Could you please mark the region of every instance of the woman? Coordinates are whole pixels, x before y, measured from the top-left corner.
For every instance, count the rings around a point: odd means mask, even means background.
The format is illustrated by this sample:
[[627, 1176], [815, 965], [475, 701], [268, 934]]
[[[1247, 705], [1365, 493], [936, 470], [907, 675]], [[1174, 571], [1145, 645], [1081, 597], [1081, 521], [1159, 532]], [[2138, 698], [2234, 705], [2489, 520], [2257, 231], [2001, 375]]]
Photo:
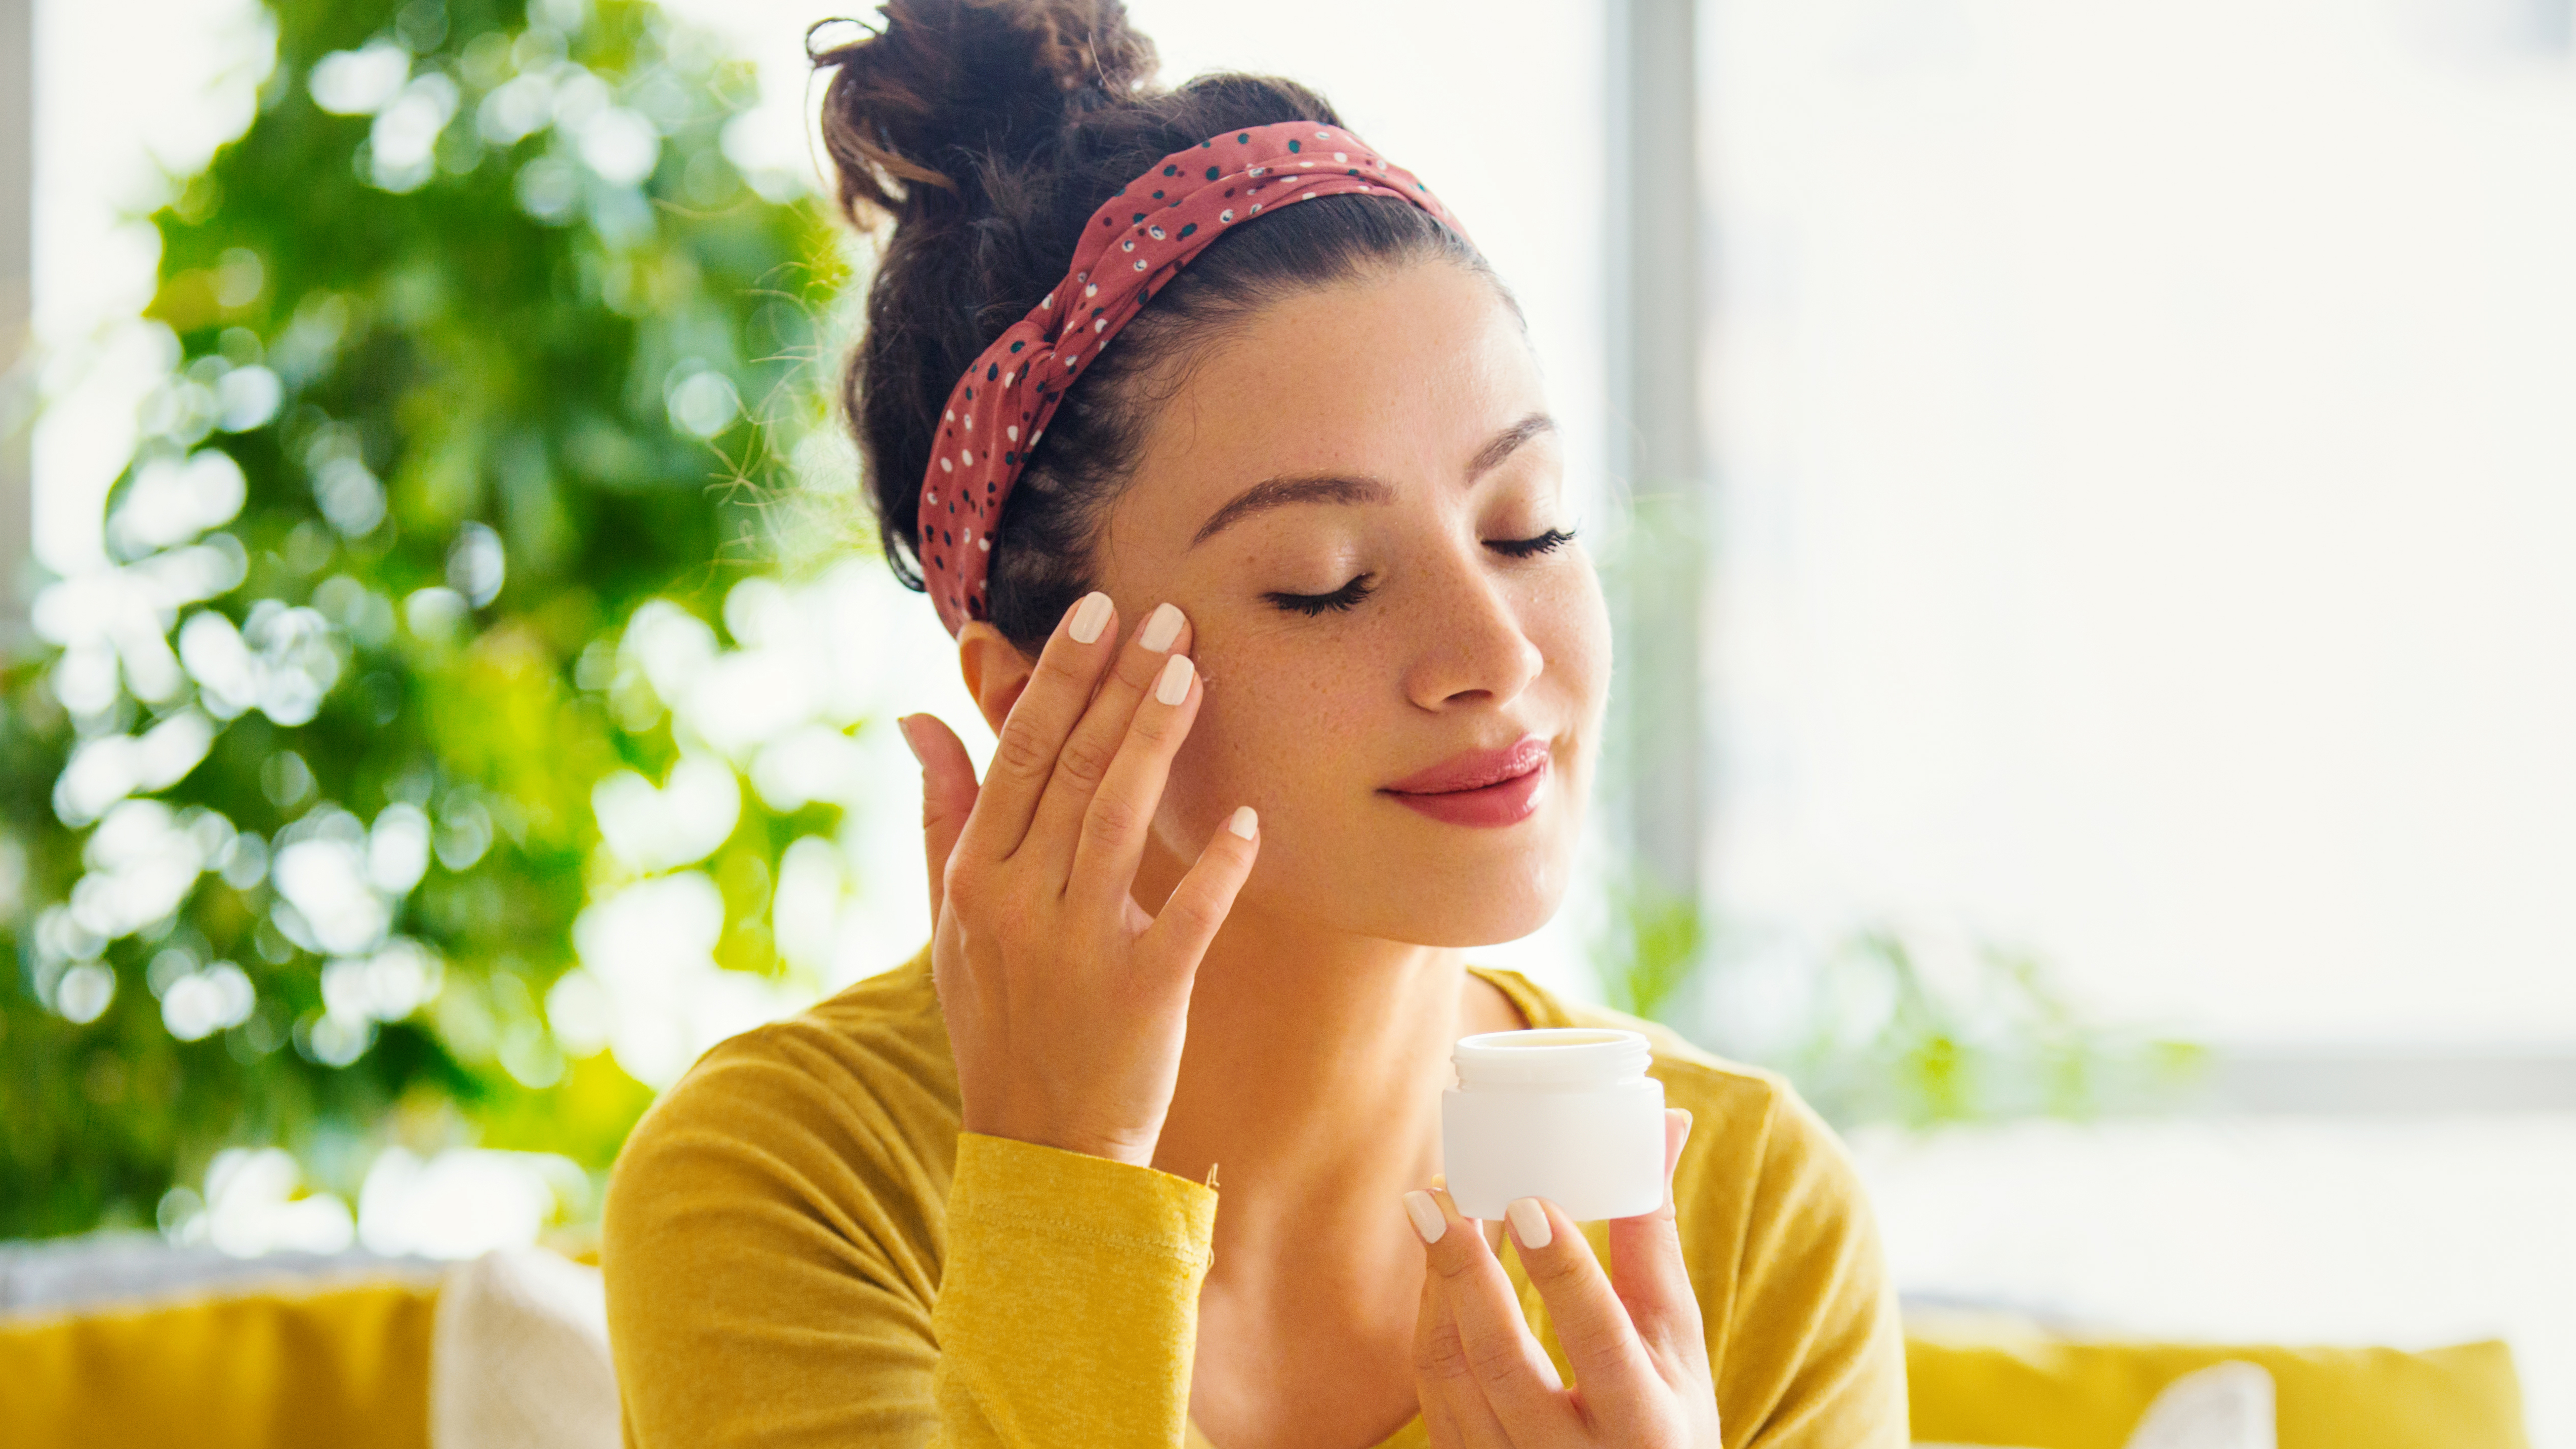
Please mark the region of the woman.
[[[890, 561], [933, 597], [997, 747], [984, 782], [944, 722], [902, 722], [923, 767], [933, 941], [908, 965], [713, 1050], [639, 1125], [610, 1187], [604, 1257], [629, 1443], [660, 1445], [1799, 1446], [1899, 1445], [1905, 1440], [1900, 1341], [1872, 1227], [1839, 1147], [1782, 1083], [1464, 956], [1542, 925], [1565, 891], [1608, 687], [1609, 631], [1596, 577], [1565, 518], [1559, 445], [1514, 302], [1427, 187], [1340, 128], [1322, 99], [1288, 82], [1233, 74], [1152, 90], [1152, 49], [1113, 0], [891, 0], [881, 35], [827, 53], [826, 135], [852, 221], [894, 217], [846, 393]], [[1669, 1103], [1666, 1204], [1653, 1215], [1580, 1227], [1537, 1199], [1513, 1203], [1508, 1228], [1462, 1220], [1437, 1182], [1438, 1102], [1454, 1040], [1472, 1032], [1577, 1023], [1646, 1030]]]

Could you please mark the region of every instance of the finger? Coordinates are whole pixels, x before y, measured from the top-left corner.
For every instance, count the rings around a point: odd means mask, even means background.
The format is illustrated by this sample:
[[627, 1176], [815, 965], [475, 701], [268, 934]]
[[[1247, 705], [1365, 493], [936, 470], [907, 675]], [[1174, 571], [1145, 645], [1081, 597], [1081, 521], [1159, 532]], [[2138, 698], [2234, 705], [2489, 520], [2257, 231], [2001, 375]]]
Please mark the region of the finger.
[[1481, 1232], [1459, 1213], [1445, 1189], [1428, 1194], [1443, 1216], [1443, 1233], [1424, 1247], [1429, 1274], [1439, 1279], [1459, 1334], [1461, 1353], [1498, 1419], [1511, 1426], [1515, 1442], [1544, 1442], [1582, 1427], [1555, 1368], [1530, 1331], [1506, 1272]]
[[1669, 1376], [1676, 1370], [1705, 1368], [1707, 1348], [1701, 1311], [1690, 1281], [1677, 1227], [1673, 1182], [1693, 1121], [1687, 1109], [1666, 1109], [1666, 1191], [1663, 1202], [1651, 1213], [1608, 1221], [1607, 1232], [1615, 1288], [1641, 1341]]
[[1669, 1392], [1631, 1325], [1628, 1312], [1573, 1220], [1544, 1198], [1524, 1197], [1511, 1202], [1505, 1215], [1526, 1273], [1544, 1301], [1579, 1390], [1582, 1407], [1594, 1428], [1646, 1424], [1659, 1398]]
[[1106, 594], [1094, 591], [1068, 610], [1043, 648], [1033, 672], [1003, 723], [976, 809], [961, 836], [960, 846], [978, 858], [1003, 859], [1014, 853], [1026, 835], [1038, 801], [1065, 742], [1090, 701], [1097, 680], [1115, 649], [1115, 609]]
[[[1498, 1258], [1505, 1239], [1505, 1225], [1499, 1220], [1467, 1219], [1475, 1224], [1484, 1237], [1490, 1251]], [[1430, 1182], [1430, 1187], [1435, 1193], [1446, 1192], [1445, 1174], [1435, 1173]]]
[[918, 714], [897, 720], [897, 729], [923, 767], [923, 825], [930, 897], [930, 920], [937, 923], [944, 899], [946, 865], [977, 801], [978, 787], [971, 757], [957, 736], [937, 716]]
[[[1122, 650], [1100, 690], [1062, 750], [1020, 854], [1049, 861], [1071, 890], [1087, 887], [1101, 901], [1121, 900], [1131, 885], [1171, 756], [1195, 714], [1198, 694], [1192, 678], [1181, 681], [1182, 699], [1177, 706], [1160, 700], [1167, 669], [1195, 671], [1184, 659], [1190, 639], [1187, 620], [1177, 607], [1165, 602], [1149, 613]], [[1122, 854], [1127, 868], [1117, 871]]]
[[[1509, 1449], [1509, 1440], [1468, 1363], [1440, 1276], [1426, 1267], [1417, 1319], [1414, 1359], [1417, 1394], [1428, 1440], [1438, 1449]], [[1404, 1208], [1418, 1236], [1446, 1231], [1446, 1222], [1429, 1193], [1415, 1191], [1404, 1194]]]
[[1153, 923], [1138, 940], [1138, 958], [1178, 977], [1192, 976], [1218, 929], [1222, 926], [1258, 855], [1258, 818], [1251, 806], [1241, 806], [1219, 827], [1162, 906]]

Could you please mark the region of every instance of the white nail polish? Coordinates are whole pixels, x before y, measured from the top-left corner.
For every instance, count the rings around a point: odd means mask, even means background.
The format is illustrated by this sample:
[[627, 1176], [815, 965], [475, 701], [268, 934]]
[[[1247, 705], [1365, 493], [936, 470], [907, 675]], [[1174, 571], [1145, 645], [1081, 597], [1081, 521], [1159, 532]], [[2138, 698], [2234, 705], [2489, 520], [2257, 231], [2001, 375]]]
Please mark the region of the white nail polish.
[[1186, 655], [1173, 655], [1162, 669], [1155, 692], [1157, 700], [1168, 706], [1177, 706], [1187, 698], [1194, 666]]
[[1248, 805], [1238, 807], [1227, 822], [1227, 829], [1242, 839], [1249, 840], [1254, 838], [1257, 827], [1256, 812]]
[[1507, 1207], [1506, 1214], [1519, 1245], [1526, 1251], [1546, 1248], [1552, 1239], [1552, 1231], [1547, 1217], [1536, 1198], [1523, 1197], [1512, 1201]]
[[1403, 1194], [1403, 1204], [1418, 1234], [1426, 1245], [1436, 1243], [1445, 1233], [1446, 1221], [1436, 1201], [1425, 1191], [1412, 1190]]
[[1178, 634], [1183, 622], [1182, 612], [1173, 605], [1165, 601], [1154, 610], [1141, 634], [1140, 643], [1146, 649], [1153, 652], [1163, 652], [1169, 649]]
[[1085, 596], [1075, 608], [1069, 631], [1077, 643], [1090, 644], [1100, 637], [1112, 611], [1112, 601], [1105, 593], [1096, 591]]

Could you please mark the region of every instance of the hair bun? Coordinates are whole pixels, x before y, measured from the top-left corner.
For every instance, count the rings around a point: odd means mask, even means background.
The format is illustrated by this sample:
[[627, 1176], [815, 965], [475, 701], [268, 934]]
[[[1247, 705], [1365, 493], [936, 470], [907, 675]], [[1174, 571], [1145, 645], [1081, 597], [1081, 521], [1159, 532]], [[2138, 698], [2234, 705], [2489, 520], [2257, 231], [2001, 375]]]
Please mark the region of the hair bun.
[[867, 226], [862, 201], [907, 222], [926, 208], [962, 208], [986, 158], [1023, 159], [1056, 137], [1069, 113], [1133, 96], [1152, 77], [1157, 59], [1150, 39], [1130, 27], [1122, 0], [885, 0], [879, 33], [811, 56], [816, 67], [835, 69], [823, 104], [822, 133], [839, 177], [839, 203], [855, 225]]

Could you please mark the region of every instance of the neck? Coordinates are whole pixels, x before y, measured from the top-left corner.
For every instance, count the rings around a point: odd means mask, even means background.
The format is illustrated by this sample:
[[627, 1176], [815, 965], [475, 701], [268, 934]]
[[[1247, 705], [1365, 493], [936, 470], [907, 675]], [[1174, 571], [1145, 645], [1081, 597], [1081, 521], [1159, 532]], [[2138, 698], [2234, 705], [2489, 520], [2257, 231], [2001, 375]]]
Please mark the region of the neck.
[[1186, 1045], [1173, 1100], [1156, 1151], [1157, 1168], [1199, 1181], [1217, 1166], [1224, 1205], [1217, 1220], [1213, 1281], [1260, 1279], [1289, 1259], [1324, 1254], [1358, 1270], [1351, 1246], [1391, 1238], [1400, 1193], [1424, 1184], [1437, 1168], [1440, 1091], [1451, 1083], [1450, 1052], [1461, 1034], [1520, 1023], [1494, 1020], [1499, 1007], [1466, 970], [1462, 951], [1328, 932], [1294, 918], [1248, 912], [1240, 904], [1203, 959], [1193, 988]]
[[[1461, 952], [1301, 929], [1287, 921], [1236, 916], [1218, 935], [1199, 968], [1191, 998], [1187, 1043], [1157, 1163], [1201, 1177], [1209, 1161], [1224, 1165], [1223, 1182], [1255, 1186], [1255, 1168], [1299, 1168], [1304, 1182], [1318, 1189], [1356, 1168], [1431, 1168], [1429, 1128], [1437, 1126], [1438, 1090], [1448, 1082], [1448, 1054], [1459, 1033], [1466, 974]], [[1297, 1191], [1289, 1178], [1276, 1187]]]

